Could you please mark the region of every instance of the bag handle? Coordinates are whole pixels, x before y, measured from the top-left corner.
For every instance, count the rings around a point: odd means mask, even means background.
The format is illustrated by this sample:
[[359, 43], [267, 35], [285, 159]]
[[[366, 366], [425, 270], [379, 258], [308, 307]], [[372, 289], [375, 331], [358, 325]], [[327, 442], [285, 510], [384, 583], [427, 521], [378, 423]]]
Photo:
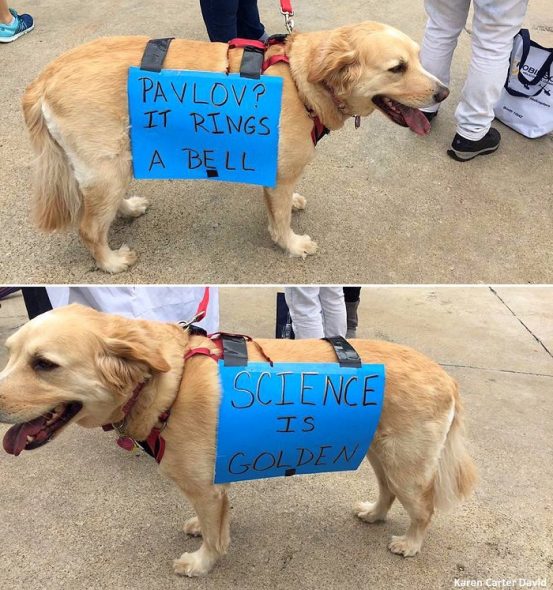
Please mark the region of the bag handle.
[[[529, 31], [528, 29], [521, 29], [519, 33], [523, 42], [523, 49], [519, 68], [518, 79], [521, 83], [530, 86], [536, 85], [543, 80], [545, 74], [549, 72], [552, 64], [553, 64], [553, 49], [547, 49], [531, 41]], [[522, 72], [522, 68], [525, 64], [529, 54], [530, 49], [532, 45], [544, 50], [551, 52], [540, 69], [532, 80], [527, 79]]]
[[[518, 34], [521, 38], [523, 44], [523, 48], [519, 66], [519, 70], [517, 78], [520, 83], [526, 86], [534, 86], [539, 83], [550, 69], [553, 62], [553, 51], [543, 47], [531, 41], [528, 29], [521, 29]], [[527, 60], [530, 49], [532, 45], [540, 48], [546, 51], [550, 51], [550, 54], [538, 72], [533, 80], [528, 80], [522, 73], [522, 69]], [[504, 87], [507, 93], [514, 97], [528, 98], [537, 96], [544, 90], [544, 86], [538, 88], [536, 92], [525, 93], [514, 89], [509, 86], [510, 76], [509, 70]]]
[[[518, 78], [519, 82], [528, 86], [534, 86], [543, 80], [543, 77], [548, 73], [551, 68], [551, 64], [553, 64], [553, 49], [548, 49], [531, 41], [529, 29], [520, 29], [519, 35], [522, 37], [522, 56], [520, 59], [520, 66], [518, 72]], [[542, 66], [538, 71], [533, 80], [529, 80], [522, 72], [522, 66], [525, 64], [532, 45], [549, 52], [549, 57], [544, 61]]]

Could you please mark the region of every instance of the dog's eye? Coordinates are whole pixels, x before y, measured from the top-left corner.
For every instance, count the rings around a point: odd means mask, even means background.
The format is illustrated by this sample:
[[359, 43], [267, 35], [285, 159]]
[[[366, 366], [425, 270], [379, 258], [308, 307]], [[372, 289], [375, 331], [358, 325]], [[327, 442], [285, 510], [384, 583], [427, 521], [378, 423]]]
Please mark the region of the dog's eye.
[[35, 358], [32, 362], [32, 366], [35, 371], [50, 371], [54, 369], [59, 367], [59, 365], [44, 358]]
[[393, 67], [388, 69], [389, 72], [394, 73], [401, 73], [405, 72], [407, 68], [407, 64], [404, 62], [402, 62], [396, 66]]

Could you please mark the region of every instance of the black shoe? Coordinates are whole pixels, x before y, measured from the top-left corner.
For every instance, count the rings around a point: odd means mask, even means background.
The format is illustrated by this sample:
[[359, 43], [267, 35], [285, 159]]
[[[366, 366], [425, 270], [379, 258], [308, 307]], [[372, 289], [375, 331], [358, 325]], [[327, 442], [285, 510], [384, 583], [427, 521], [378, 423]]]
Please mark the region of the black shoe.
[[439, 111], [429, 112], [421, 111], [428, 121], [430, 122], [437, 116], [438, 112]]
[[469, 140], [456, 133], [451, 146], [447, 153], [450, 157], [457, 161], [468, 161], [480, 155], [486, 155], [495, 152], [498, 148], [501, 140], [501, 136], [498, 130], [494, 128], [490, 128], [486, 135], [481, 139], [476, 141]]

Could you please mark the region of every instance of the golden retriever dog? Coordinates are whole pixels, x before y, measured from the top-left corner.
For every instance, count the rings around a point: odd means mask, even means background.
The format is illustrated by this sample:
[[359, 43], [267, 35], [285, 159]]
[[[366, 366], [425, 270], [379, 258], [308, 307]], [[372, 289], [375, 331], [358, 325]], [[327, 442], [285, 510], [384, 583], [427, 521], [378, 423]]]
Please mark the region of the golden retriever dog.
[[[163, 412], [170, 408], [170, 416], [162, 435], [167, 445], [159, 469], [174, 481], [191, 503], [197, 515], [184, 523], [185, 532], [204, 537], [199, 550], [181, 555], [174, 563], [175, 573], [191, 576], [207, 574], [226, 551], [230, 543], [228, 485], [213, 484], [220, 386], [217, 363], [207, 356], [193, 356], [182, 360], [190, 347], [205, 347], [216, 350], [214, 343], [204, 336], [191, 335], [177, 325], [128, 319], [102, 313], [75, 304], [40, 315], [7, 339], [10, 358], [0, 377], [0, 421], [13, 424], [4, 437], [4, 449], [12, 454], [40, 447], [59, 435], [72, 422], [88, 428], [121, 421], [123, 410], [138, 383], [146, 383], [125, 421], [125, 433], [136, 440], [145, 439]], [[394, 553], [412, 557], [419, 551], [435, 508], [446, 508], [469, 495], [475, 483], [476, 471], [463, 443], [461, 403], [455, 381], [436, 363], [410, 348], [387, 342], [352, 340], [364, 363], [384, 363], [386, 371], [385, 397], [380, 423], [367, 455], [378, 480], [379, 496], [376, 502], [360, 502], [356, 508], [357, 517], [369, 523], [384, 520], [396, 496], [412, 519], [405, 535], [392, 537], [389, 548]], [[274, 362], [335, 362], [334, 352], [326, 341], [257, 340]], [[251, 361], [264, 361], [256, 346], [248, 343], [248, 353]]]
[[[148, 39], [144, 37], [114, 37], [95, 40], [65, 53], [53, 62], [29, 85], [23, 98], [24, 115], [36, 156], [34, 218], [39, 228], [52, 231], [78, 224], [81, 238], [102, 270], [112, 273], [124, 271], [136, 261], [136, 253], [124, 245], [113, 251], [108, 244], [108, 231], [117, 213], [127, 217], [137, 217], [145, 213], [148, 203], [143, 197], [125, 197], [132, 174], [127, 93], [127, 68], [139, 65]], [[264, 189], [271, 239], [291, 255], [304, 257], [316, 251], [318, 245], [307, 235], [296, 235], [291, 228], [291, 209], [305, 209], [306, 199], [294, 191], [305, 167], [315, 154], [311, 134], [315, 116], [330, 130], [340, 129], [351, 116], [365, 117], [378, 109], [396, 123], [421, 134], [427, 133], [431, 126], [418, 108], [432, 105], [447, 98], [448, 90], [420, 65], [418, 45], [403, 33], [389, 26], [370, 21], [329, 31], [291, 34], [285, 44], [271, 46], [265, 54], [287, 53], [290, 64], [276, 63], [264, 73], [284, 78], [279, 144], [277, 186]], [[164, 64], [164, 68], [217, 72], [239, 72], [243, 49], [228, 49], [227, 44], [182, 40], [173, 40]]]

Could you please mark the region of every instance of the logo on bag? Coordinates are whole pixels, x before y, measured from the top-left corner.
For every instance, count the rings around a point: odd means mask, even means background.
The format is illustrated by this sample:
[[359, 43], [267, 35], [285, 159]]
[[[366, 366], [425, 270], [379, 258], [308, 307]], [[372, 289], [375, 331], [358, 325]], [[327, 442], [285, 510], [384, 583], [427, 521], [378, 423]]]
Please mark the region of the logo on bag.
[[[530, 74], [534, 77], [539, 73], [539, 69], [531, 66], [527, 64], [523, 64], [522, 71], [525, 73]], [[553, 83], [553, 79], [551, 73], [546, 72], [543, 76], [541, 82], [542, 80], [545, 86]]]

